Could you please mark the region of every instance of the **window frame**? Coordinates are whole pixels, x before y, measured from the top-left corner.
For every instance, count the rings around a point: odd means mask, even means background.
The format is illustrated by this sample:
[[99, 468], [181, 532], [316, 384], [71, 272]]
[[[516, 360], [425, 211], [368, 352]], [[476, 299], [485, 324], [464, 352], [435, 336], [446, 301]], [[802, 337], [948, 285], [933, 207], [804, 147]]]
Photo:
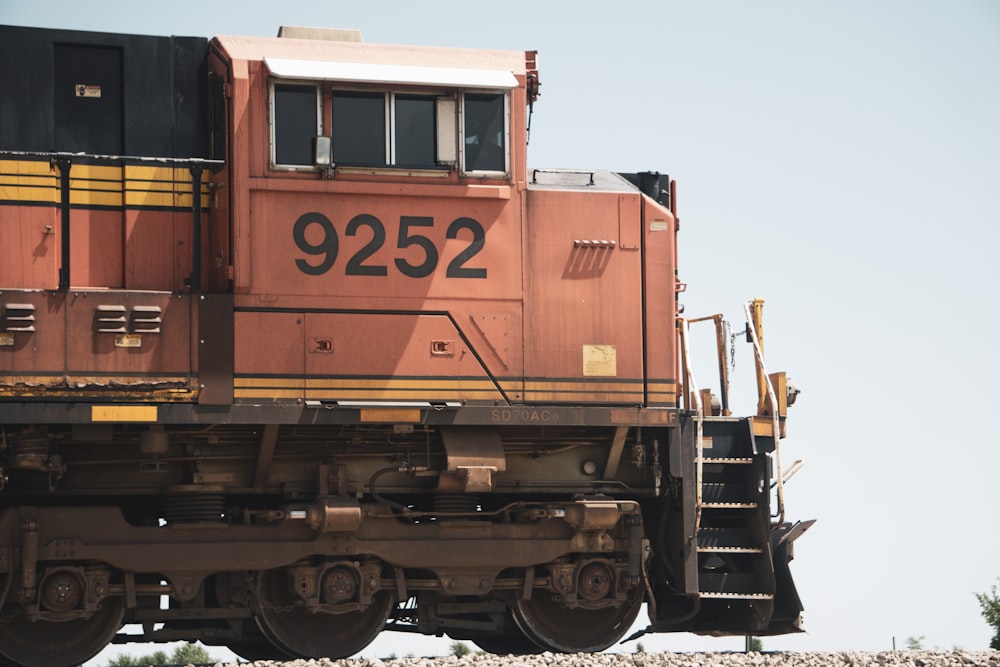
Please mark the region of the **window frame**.
[[[285, 164], [277, 162], [276, 125], [276, 87], [288, 85], [314, 89], [316, 96], [316, 125], [314, 137], [325, 136], [333, 141], [334, 129], [331, 125], [328, 132], [323, 128], [328, 115], [332, 124], [334, 96], [337, 92], [379, 94], [383, 96], [385, 133], [385, 163], [378, 165], [356, 165], [333, 162], [332, 168], [356, 171], [417, 172], [439, 175], [453, 170], [461, 177], [488, 179], [508, 179], [511, 175], [511, 90], [499, 88], [470, 88], [390, 87], [328, 80], [281, 78], [271, 76], [268, 83], [269, 165], [272, 170], [290, 172], [318, 171], [330, 167], [311, 162], [307, 164]], [[466, 169], [466, 95], [499, 95], [503, 103], [503, 170]], [[425, 97], [436, 102], [433, 131], [434, 165], [395, 165], [397, 135], [395, 106], [396, 96], [411, 97]], [[437, 101], [443, 98], [455, 100], [454, 127], [444, 126], [437, 114]], [[457, 143], [455, 160], [442, 159], [439, 152], [441, 132], [452, 133]]]
[[[325, 104], [329, 101], [331, 124], [329, 135], [332, 146], [331, 154], [334, 168], [338, 168], [342, 166], [354, 169], [385, 169], [392, 168], [388, 161], [388, 157], [392, 132], [390, 115], [385, 100], [387, 91], [373, 88], [333, 86], [330, 81], [325, 84], [322, 97]], [[375, 165], [367, 165], [344, 163], [337, 162], [336, 158], [337, 144], [335, 140], [334, 103], [334, 97], [338, 92], [352, 94], [382, 95], [383, 138], [385, 149], [382, 157], [383, 163]]]
[[[459, 91], [458, 118], [458, 142], [459, 152], [458, 171], [461, 176], [477, 178], [509, 178], [511, 173], [510, 112], [510, 91], [497, 89], [464, 89]], [[467, 94], [478, 95], [500, 95], [503, 100], [503, 119], [504, 141], [503, 153], [504, 157], [504, 171], [488, 170], [470, 170], [466, 168], [465, 117], [466, 117], [465, 104]]]
[[[385, 125], [385, 148], [384, 165], [358, 165], [334, 161], [334, 168], [370, 170], [374, 169], [404, 172], [426, 171], [437, 173], [450, 171], [453, 165], [447, 162], [440, 162], [437, 152], [437, 139], [439, 128], [435, 117], [432, 138], [435, 148], [434, 163], [426, 165], [400, 165], [395, 163], [397, 156], [396, 146], [398, 133], [396, 129], [396, 97], [424, 97], [433, 102], [442, 97], [454, 97], [457, 92], [435, 89], [419, 88], [415, 89], [362, 86], [338, 85], [340, 82], [326, 82], [324, 93], [324, 100], [329, 100], [331, 107], [331, 118], [334, 97], [338, 92], [378, 94], [382, 94]], [[329, 136], [333, 139], [335, 129], [331, 126]], [[333, 153], [336, 154], [336, 142], [333, 143]]]
[[[439, 170], [450, 169], [450, 165], [441, 161], [438, 152], [438, 137], [439, 131], [437, 115], [437, 99], [442, 96], [439, 92], [411, 91], [392, 89], [387, 92], [388, 105], [387, 146], [389, 157], [387, 166], [396, 169], [428, 169]], [[432, 129], [431, 142], [433, 150], [433, 165], [407, 165], [398, 163], [398, 139], [400, 134], [397, 130], [397, 97], [410, 98], [423, 98], [430, 102], [432, 107], [431, 119], [432, 123]]]
[[313, 138], [323, 135], [324, 112], [323, 107], [323, 86], [321, 82], [270, 77], [268, 88], [269, 162], [271, 169], [279, 171], [315, 171], [318, 167], [312, 160], [307, 164], [286, 164], [277, 162], [276, 115], [276, 87], [281, 86], [298, 86], [304, 88], [313, 88], [316, 94], [316, 126]]

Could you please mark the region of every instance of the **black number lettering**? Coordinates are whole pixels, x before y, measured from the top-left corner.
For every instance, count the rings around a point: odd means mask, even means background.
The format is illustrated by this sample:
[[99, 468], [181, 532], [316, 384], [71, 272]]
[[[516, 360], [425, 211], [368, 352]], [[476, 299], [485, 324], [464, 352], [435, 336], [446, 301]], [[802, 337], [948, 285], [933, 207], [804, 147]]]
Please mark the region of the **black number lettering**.
[[397, 248], [403, 249], [413, 245], [418, 245], [424, 251], [424, 262], [414, 266], [405, 259], [397, 258], [394, 263], [401, 273], [412, 278], [422, 278], [431, 274], [438, 265], [438, 252], [431, 239], [420, 234], [409, 234], [409, 227], [433, 227], [433, 218], [416, 216], [401, 216], [397, 244]]
[[[303, 252], [309, 255], [326, 255], [318, 265], [313, 265], [304, 259], [295, 259], [296, 265], [303, 273], [310, 275], [320, 275], [328, 271], [335, 263], [339, 247], [338, 235], [332, 222], [325, 216], [316, 212], [308, 212], [299, 217], [294, 224], [293, 231], [293, 238], [298, 248]], [[323, 237], [319, 243], [313, 244], [306, 238], [306, 230], [313, 224], [319, 225], [323, 232]]]
[[368, 214], [360, 214], [351, 219], [345, 231], [346, 236], [355, 236], [360, 227], [367, 226], [372, 230], [373, 235], [370, 241], [350, 258], [346, 267], [346, 275], [377, 276], [387, 276], [387, 265], [367, 265], [363, 263], [384, 245], [386, 235], [383, 223], [377, 218]]
[[[323, 257], [318, 264], [312, 264], [304, 258], [294, 260], [298, 269], [308, 275], [318, 276], [326, 273], [335, 265], [339, 251], [339, 238], [337, 230], [329, 218], [319, 212], [308, 212], [298, 218], [293, 225], [293, 241], [304, 254]], [[406, 277], [421, 278], [429, 276], [438, 268], [439, 252], [432, 239], [425, 235], [412, 232], [413, 228], [433, 228], [434, 218], [425, 216], [401, 216], [396, 247], [402, 251], [415, 245], [423, 252], [423, 260], [416, 264], [403, 257], [394, 259], [395, 267]], [[388, 276], [388, 269], [386, 264], [365, 263], [385, 245], [386, 233], [384, 224], [375, 216], [368, 214], [358, 214], [351, 219], [344, 232], [347, 236], [357, 236], [360, 229], [367, 226], [372, 232], [372, 238], [350, 258], [345, 269], [346, 275], [365, 276]], [[485, 232], [483, 226], [473, 218], [459, 217], [450, 224], [446, 232], [446, 239], [458, 239], [461, 230], [469, 230], [472, 236], [464, 250], [458, 253], [447, 266], [446, 278], [487, 278], [487, 269], [483, 267], [470, 267], [465, 265], [485, 247]], [[323, 234], [315, 244], [306, 236], [313, 225], [317, 225]]]
[[470, 268], [463, 265], [482, 250], [485, 244], [485, 232], [481, 224], [474, 219], [467, 217], [460, 217], [453, 221], [446, 232], [446, 239], [457, 239], [460, 230], [467, 229], [471, 231], [473, 235], [468, 247], [460, 253], [449, 263], [446, 273], [446, 277], [461, 278], [487, 278], [487, 268]]

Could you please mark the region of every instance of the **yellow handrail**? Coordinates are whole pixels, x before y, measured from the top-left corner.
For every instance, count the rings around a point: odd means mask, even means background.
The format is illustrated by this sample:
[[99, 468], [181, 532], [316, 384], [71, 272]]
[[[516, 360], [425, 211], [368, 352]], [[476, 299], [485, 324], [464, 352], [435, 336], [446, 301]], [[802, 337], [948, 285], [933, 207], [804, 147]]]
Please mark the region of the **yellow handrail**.
[[763, 352], [762, 313], [764, 301], [760, 299], [754, 299], [744, 303], [748, 325], [747, 329], [751, 337], [751, 341], [754, 349], [758, 384], [758, 414], [762, 416], [766, 414], [765, 393], [770, 403], [770, 411], [772, 419], [772, 431], [774, 442], [778, 512], [779, 525], [784, 523], [785, 513], [783, 487], [783, 473], [781, 465], [780, 440], [780, 424], [779, 405], [773, 384], [766, 371]]

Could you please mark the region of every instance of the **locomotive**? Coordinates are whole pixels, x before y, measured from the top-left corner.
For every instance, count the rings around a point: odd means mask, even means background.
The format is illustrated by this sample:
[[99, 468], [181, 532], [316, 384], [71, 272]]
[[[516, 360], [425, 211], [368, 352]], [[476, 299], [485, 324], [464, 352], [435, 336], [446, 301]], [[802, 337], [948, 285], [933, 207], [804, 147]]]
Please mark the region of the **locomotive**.
[[[78, 665], [112, 642], [198, 640], [253, 658], [351, 656], [385, 630], [450, 636], [498, 653], [597, 652], [623, 639], [645, 604], [649, 631], [769, 635], [800, 631], [802, 606], [790, 573], [794, 542], [813, 522], [786, 520], [780, 450], [788, 407], [798, 393], [784, 375], [764, 370], [761, 300], [745, 306], [758, 387], [757, 414], [736, 418], [728, 409], [727, 326], [721, 315], [688, 319], [679, 303], [677, 183], [662, 173], [528, 169], [526, 138], [540, 83], [536, 53], [369, 44], [357, 32], [283, 27], [277, 37], [163, 37], [0, 26], [0, 493], [0, 666]], [[714, 322], [720, 373], [718, 397], [695, 383], [689, 350], [695, 322]]]

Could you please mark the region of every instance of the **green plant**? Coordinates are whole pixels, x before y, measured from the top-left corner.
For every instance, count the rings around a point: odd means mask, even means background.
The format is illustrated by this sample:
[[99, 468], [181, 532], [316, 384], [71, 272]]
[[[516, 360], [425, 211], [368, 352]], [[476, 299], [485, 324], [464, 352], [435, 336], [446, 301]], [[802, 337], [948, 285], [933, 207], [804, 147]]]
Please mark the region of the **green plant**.
[[158, 651], [142, 656], [135, 656], [128, 654], [121, 654], [108, 663], [108, 667], [146, 667], [152, 665], [157, 665], [164, 664], [169, 660], [165, 651]]
[[450, 651], [452, 656], [459, 657], [465, 656], [471, 652], [471, 650], [467, 645], [459, 641], [455, 641], [450, 644]]
[[906, 638], [905, 643], [904, 641], [907, 650], [919, 650], [923, 649], [923, 642], [926, 638], [926, 636], [922, 635], [918, 637], [914, 636], [910, 636]]
[[990, 643], [990, 648], [996, 650], [1000, 650], [1000, 595], [997, 584], [993, 584], [988, 593], [976, 593], [975, 595], [980, 605], [982, 614], [987, 623], [994, 629], [994, 635]]
[[745, 651], [746, 653], [755, 652], [763, 652], [763, 641], [758, 637], [746, 635]]
[[181, 665], [214, 663], [215, 659], [202, 647], [191, 643], [187, 643], [176, 647], [170, 655], [163, 650], [159, 650], [153, 653], [137, 657], [127, 654], [122, 654], [113, 659], [108, 663], [107, 667], [146, 667], [164, 664], [177, 664]]
[[181, 665], [214, 663], [215, 659], [202, 646], [191, 643], [187, 643], [176, 647], [170, 659], [172, 663]]

